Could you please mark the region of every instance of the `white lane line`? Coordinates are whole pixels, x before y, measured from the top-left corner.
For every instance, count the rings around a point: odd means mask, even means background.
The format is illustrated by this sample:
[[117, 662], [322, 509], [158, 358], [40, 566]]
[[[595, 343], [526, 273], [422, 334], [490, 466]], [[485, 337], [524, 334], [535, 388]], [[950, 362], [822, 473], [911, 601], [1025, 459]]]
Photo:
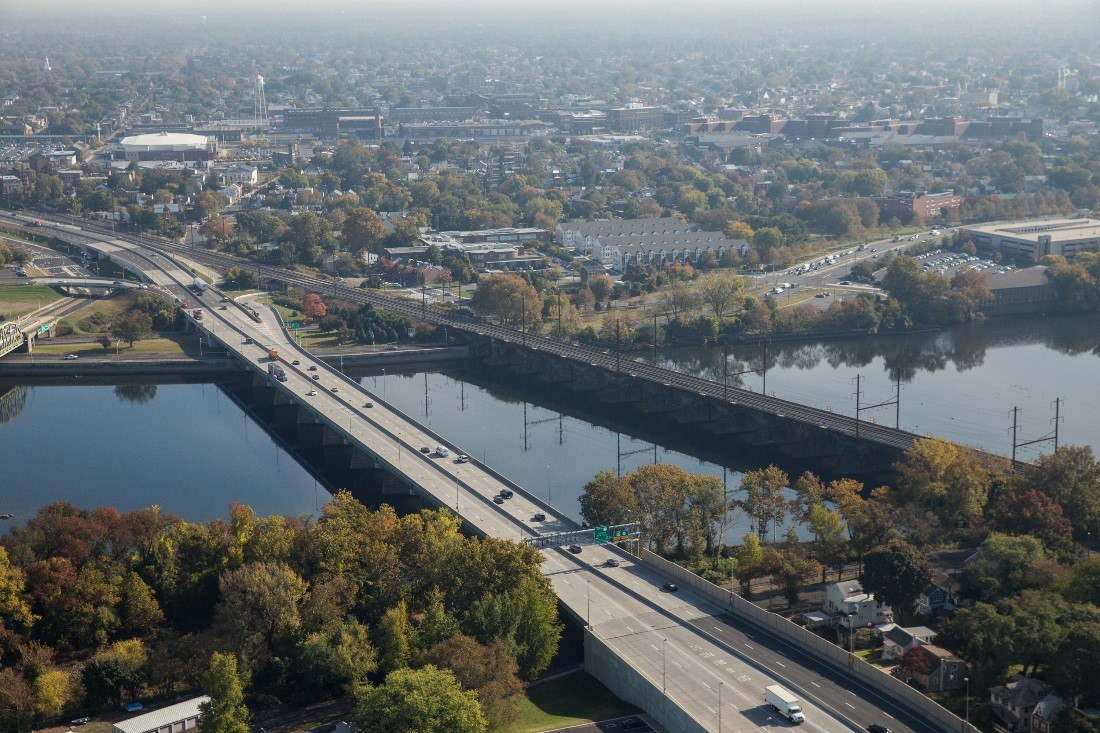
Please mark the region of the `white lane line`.
[[777, 661], [774, 663], [781, 667], [783, 667], [787, 666], [782, 663]]
[[744, 646], [751, 650], [755, 650], [753, 649], [755, 648], [745, 642]]
[[811, 681], [811, 684], [815, 686], [820, 688], [821, 686], [821, 685], [813, 681]]
[[846, 705], [854, 710], [855, 708], [851, 703], [845, 702], [845, 706]]

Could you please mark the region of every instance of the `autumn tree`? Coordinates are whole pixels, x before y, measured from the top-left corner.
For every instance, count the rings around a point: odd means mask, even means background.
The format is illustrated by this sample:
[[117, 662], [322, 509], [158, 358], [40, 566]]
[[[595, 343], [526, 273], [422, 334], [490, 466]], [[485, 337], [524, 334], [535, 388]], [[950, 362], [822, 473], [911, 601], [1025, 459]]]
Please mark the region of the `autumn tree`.
[[411, 636], [412, 630], [409, 623], [407, 606], [403, 600], [395, 606], [384, 613], [378, 624], [376, 634], [380, 669], [386, 674], [408, 666], [411, 654]]
[[352, 252], [358, 252], [362, 250], [377, 252], [380, 248], [383, 241], [387, 235], [387, 229], [378, 213], [368, 208], [361, 207], [350, 210], [342, 226], [342, 233], [346, 248]]
[[931, 671], [931, 664], [919, 645], [908, 650], [899, 658], [895, 675], [907, 683], [916, 678], [924, 677], [926, 680]]
[[523, 685], [518, 676], [518, 667], [502, 641], [496, 638], [484, 645], [469, 636], [458, 634], [436, 644], [417, 655], [415, 662], [417, 666], [429, 665], [449, 670], [454, 674], [462, 689], [475, 691], [482, 709], [490, 726], [495, 728], [512, 721], [516, 718]]
[[244, 703], [244, 695], [237, 669], [236, 659], [233, 655], [214, 652], [211, 657], [210, 663], [202, 678], [202, 690], [210, 697], [209, 701], [201, 703], [198, 727], [199, 733], [248, 733], [249, 712]]
[[303, 297], [301, 308], [303, 314], [307, 317], [315, 321], [325, 317], [327, 314], [327, 307], [319, 295], [315, 293], [308, 293]]
[[1056, 453], [1042, 455], [1033, 463], [1025, 466], [1022, 473], [1027, 484], [1057, 501], [1064, 513], [1078, 533], [1090, 532], [1094, 538], [1100, 535], [1100, 463], [1096, 459], [1090, 446], [1061, 446]]
[[713, 312], [715, 318], [721, 320], [723, 316], [733, 310], [743, 302], [745, 289], [744, 280], [738, 276], [722, 272], [713, 272], [700, 279], [697, 292], [700, 302]]
[[148, 660], [147, 650], [139, 640], [128, 640], [114, 643], [110, 648], [100, 651], [89, 660], [82, 670], [82, 681], [87, 698], [94, 703], [110, 702], [120, 706], [125, 698], [139, 691], [146, 681], [145, 667]]
[[587, 286], [594, 296], [596, 303], [602, 303], [609, 299], [614, 288], [614, 281], [607, 275], [598, 275], [588, 281]]
[[471, 299], [470, 305], [475, 311], [484, 316], [497, 319], [501, 324], [529, 329], [540, 320], [540, 313], [542, 301], [534, 287], [523, 278], [517, 275], [500, 274], [485, 277], [480, 280], [477, 290]]
[[932, 571], [927, 561], [919, 550], [908, 543], [898, 540], [888, 545], [872, 551], [865, 556], [860, 582], [864, 591], [873, 594], [877, 601], [890, 605], [896, 612], [900, 621], [907, 621], [913, 614], [916, 600], [931, 579]]
[[634, 520], [637, 516], [638, 508], [636, 496], [628, 483], [615, 475], [611, 470], [598, 471], [593, 479], [584, 485], [579, 501], [581, 517], [590, 525], [594, 526], [626, 523]]
[[215, 627], [223, 638], [233, 640], [234, 647], [238, 650], [245, 670], [250, 674], [271, 656], [276, 641], [288, 638], [301, 626], [300, 607], [306, 594], [307, 586], [300, 576], [284, 563], [256, 562], [223, 572], [219, 580], [220, 601], [215, 612]]
[[962, 446], [937, 438], [917, 438], [906, 452], [904, 460], [895, 466], [899, 474], [897, 489], [893, 496], [900, 503], [913, 503], [942, 517], [949, 527], [964, 526], [981, 516], [992, 482], [990, 471], [984, 467], [973, 453]]
[[999, 613], [993, 605], [980, 602], [969, 608], [961, 609], [948, 621], [944, 624], [937, 639], [938, 644], [966, 659], [969, 667], [974, 673], [976, 686], [980, 689], [982, 685], [995, 682], [1001, 678], [1011, 662], [1014, 626], [1010, 618]]
[[31, 610], [30, 600], [25, 591], [25, 577], [23, 572], [11, 564], [6, 549], [0, 545], [0, 628], [7, 628], [13, 630], [25, 630], [30, 628], [37, 619]]
[[762, 541], [766, 541], [769, 525], [775, 530], [783, 521], [787, 514], [788, 504], [784, 491], [790, 483], [788, 475], [778, 467], [771, 465], [765, 468], [749, 471], [742, 476], [740, 487], [746, 496], [739, 502], [744, 510], [754, 521], [757, 533]]
[[428, 665], [419, 669], [399, 669], [389, 674], [381, 686], [362, 686], [355, 693], [355, 706], [351, 719], [363, 733], [393, 733], [397, 731], [424, 733], [486, 733], [487, 722], [479, 704], [476, 692], [472, 690], [463, 691], [452, 672]]

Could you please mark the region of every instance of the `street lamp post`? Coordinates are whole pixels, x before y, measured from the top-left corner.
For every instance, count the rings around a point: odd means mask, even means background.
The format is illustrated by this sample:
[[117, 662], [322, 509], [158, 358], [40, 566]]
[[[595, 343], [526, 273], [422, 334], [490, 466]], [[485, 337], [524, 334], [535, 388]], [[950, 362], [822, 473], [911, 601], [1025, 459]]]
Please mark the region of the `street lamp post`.
[[590, 581], [586, 581], [586, 589], [587, 611], [587, 628], [591, 631], [591, 604], [590, 591], [591, 585]]
[[662, 643], [662, 692], [667, 694], [667, 638], [663, 638]]
[[552, 505], [552, 487], [551, 466], [547, 465], [546, 467], [547, 471], [547, 482], [548, 504]]
[[722, 711], [722, 690], [724, 686], [724, 681], [720, 679], [719, 683], [718, 696], [718, 706], [719, 728], [719, 733], [722, 733], [723, 724]]
[[966, 685], [965, 713], [965, 717], [964, 719], [968, 727], [969, 725], [969, 677], [964, 677], [964, 681]]
[[386, 400], [386, 371], [384, 367], [382, 369], [382, 377], [383, 395], [383, 399]]

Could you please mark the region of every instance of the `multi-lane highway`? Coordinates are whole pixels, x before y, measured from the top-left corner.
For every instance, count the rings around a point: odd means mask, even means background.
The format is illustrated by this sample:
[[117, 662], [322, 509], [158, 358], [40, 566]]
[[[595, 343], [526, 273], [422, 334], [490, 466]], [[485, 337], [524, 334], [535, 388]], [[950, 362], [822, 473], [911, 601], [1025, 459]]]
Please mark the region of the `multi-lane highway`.
[[[786, 685], [802, 699], [808, 727], [819, 733], [840, 733], [882, 722], [895, 731], [937, 731], [937, 726], [904, 712], [869, 686], [859, 685], [840, 672], [822, 664], [687, 588], [674, 593], [661, 589], [669, 579], [611, 546], [586, 544], [577, 555], [560, 548], [545, 550], [543, 569], [564, 605], [617, 655], [694, 719], [702, 730], [747, 731], [786, 724], [762, 703], [763, 687], [775, 683]], [[183, 262], [132, 243], [91, 233], [56, 230], [50, 232], [82, 246], [95, 248], [145, 279], [166, 296], [205, 311], [197, 327], [223, 344], [261, 377], [302, 404], [340, 436], [439, 505], [455, 508], [470, 529], [484, 535], [519, 540], [577, 528], [572, 522], [521, 490], [500, 505], [492, 500], [505, 488], [516, 488], [474, 460], [458, 462], [461, 445], [446, 443], [359, 385], [296, 346], [269, 310], [260, 310], [258, 323], [248, 311], [211, 290], [199, 296], [187, 289], [193, 277]], [[268, 374], [268, 348], [279, 348], [287, 380], [279, 382]], [[420, 452], [441, 443], [452, 451], [445, 457]], [[620, 562], [614, 568], [605, 562], [611, 556]]]

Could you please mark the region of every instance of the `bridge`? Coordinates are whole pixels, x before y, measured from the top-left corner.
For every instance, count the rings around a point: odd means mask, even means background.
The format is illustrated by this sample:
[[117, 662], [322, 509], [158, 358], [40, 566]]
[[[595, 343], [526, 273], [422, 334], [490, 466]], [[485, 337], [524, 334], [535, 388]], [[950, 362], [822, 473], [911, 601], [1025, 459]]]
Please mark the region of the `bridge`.
[[[977, 730], [894, 678], [723, 590], [692, 581], [676, 567], [644, 551], [637, 558], [609, 544], [596, 544], [594, 535], [576, 555], [560, 547], [543, 548], [543, 569], [566, 612], [585, 627], [586, 668], [621, 697], [649, 712], [669, 730], [690, 732], [761, 729], [781, 722], [762, 700], [764, 686], [781, 683], [800, 696], [809, 726], [819, 733], [860, 730], [872, 723], [884, 723], [897, 733]], [[294, 343], [272, 310], [251, 311], [210, 291], [197, 297], [187, 289], [193, 275], [174, 250], [152, 251], [143, 243], [69, 233], [66, 240], [108, 254], [125, 269], [139, 274], [167, 295], [201, 304], [208, 314], [194, 325], [206, 342], [220, 344], [252, 373], [252, 379], [295, 415], [293, 419], [316, 426], [325, 443], [355, 451], [368, 466], [385, 471], [399, 490], [416, 494], [429, 504], [454, 509], [469, 533], [523, 541], [580, 530], [573, 521], [476, 459], [458, 460], [462, 447], [436, 435]], [[269, 346], [283, 353], [281, 381], [270, 373]], [[438, 445], [450, 449], [449, 457], [420, 451]], [[673, 577], [686, 586], [678, 593], [663, 588]], [[515, 496], [498, 505], [493, 499], [508, 488]], [[471, 333], [491, 325], [468, 323]]]

